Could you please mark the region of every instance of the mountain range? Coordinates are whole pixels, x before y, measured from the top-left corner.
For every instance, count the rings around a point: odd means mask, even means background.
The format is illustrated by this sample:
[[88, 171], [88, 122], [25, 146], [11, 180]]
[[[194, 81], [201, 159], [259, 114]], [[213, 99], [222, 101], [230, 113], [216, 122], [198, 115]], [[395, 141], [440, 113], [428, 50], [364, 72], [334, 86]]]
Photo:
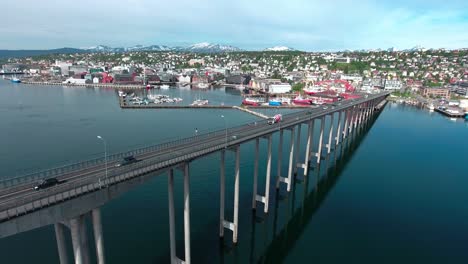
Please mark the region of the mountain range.
[[[99, 45], [91, 47], [75, 48], [64, 48], [45, 50], [0, 50], [0, 58], [37, 56], [38, 55], [59, 54], [82, 53], [113, 52], [117, 53], [120, 52], [143, 51], [171, 51], [182, 52], [205, 53], [237, 52], [246, 51], [242, 49], [229, 45], [225, 45], [203, 42], [183, 47], [179, 46], [153, 45], [146, 46], [142, 45], [137, 45], [130, 47], [112, 47], [104, 45]], [[284, 46], [277, 46], [265, 49], [262, 51], [295, 51], [297, 50]]]
[[174, 47], [163, 45], [152, 45], [148, 46], [138, 45], [124, 48], [120, 47], [115, 48], [107, 46], [101, 45], [93, 47], [85, 48], [81, 49], [90, 52], [116, 52], [139, 51], [178, 51], [183, 52], [206, 53], [229, 52], [243, 51], [241, 49], [233, 46], [227, 45], [214, 44], [206, 42], [201, 42], [203, 43], [199, 43], [184, 47], [178, 46]]

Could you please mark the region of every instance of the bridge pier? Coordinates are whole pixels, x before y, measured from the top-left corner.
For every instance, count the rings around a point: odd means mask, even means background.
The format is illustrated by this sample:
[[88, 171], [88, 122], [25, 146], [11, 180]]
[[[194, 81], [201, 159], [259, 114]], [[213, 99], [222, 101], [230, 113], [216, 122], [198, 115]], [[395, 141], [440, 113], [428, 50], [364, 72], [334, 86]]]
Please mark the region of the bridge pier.
[[61, 223], [55, 223], [54, 226], [57, 244], [58, 251], [59, 255], [60, 264], [67, 264], [69, 263], [66, 245], [65, 236], [65, 226]]
[[342, 131], [343, 136], [343, 140], [347, 138], [348, 130], [348, 125], [349, 121], [350, 113], [349, 109], [346, 109], [345, 112], [344, 122], [343, 133]]
[[224, 150], [222, 153], [222, 157], [221, 162], [222, 166], [221, 171], [221, 183], [220, 220], [220, 237], [223, 238], [224, 236], [224, 228], [230, 229], [233, 233], [232, 239], [234, 244], [238, 243], [237, 242], [238, 234], [238, 222], [239, 200], [239, 188], [240, 166], [240, 145], [234, 146], [236, 159], [235, 164], [235, 174], [234, 181], [235, 179], [234, 188], [234, 209], [233, 222], [230, 222], [224, 219], [224, 213], [225, 191], [224, 186], [225, 182], [224, 175]]
[[267, 165], [266, 173], [265, 192], [264, 196], [258, 194], [257, 182], [258, 170], [259, 148], [259, 138], [256, 139], [255, 156], [254, 179], [252, 205], [253, 210], [256, 210], [256, 201], [260, 202], [264, 204], [264, 214], [268, 213], [269, 205], [270, 177], [271, 179], [271, 165], [272, 151], [271, 153], [272, 145], [272, 136], [271, 134], [265, 137], [268, 141]]
[[91, 210], [94, 236], [95, 242], [97, 261], [98, 264], [104, 264], [105, 262], [104, 247], [104, 241], [103, 237], [102, 228], [101, 213], [99, 208], [98, 208]]
[[183, 166], [182, 170], [184, 174], [184, 240], [185, 262], [177, 257], [176, 252], [175, 224], [174, 194], [174, 174], [173, 169], [169, 169], [168, 180], [168, 192], [169, 214], [169, 222], [170, 244], [170, 253], [171, 263], [185, 263], [189, 264], [191, 262], [190, 243], [190, 190], [189, 165], [187, 161]]
[[318, 148], [316, 153], [315, 154], [316, 159], [317, 157], [316, 163], [318, 168], [321, 160], [321, 157], [323, 141], [324, 125], [325, 121], [325, 117], [321, 117], [320, 133], [319, 137]]
[[309, 120], [308, 128], [307, 141], [305, 156], [304, 163], [302, 164], [300, 164], [304, 171], [304, 176], [307, 176], [309, 168], [310, 157], [311, 155], [311, 151], [313, 143], [312, 138], [313, 140], [313, 135], [314, 129], [315, 119], [311, 120]]
[[75, 264], [89, 264], [89, 259], [88, 250], [86, 250], [87, 245], [88, 246], [85, 235], [85, 228], [84, 217], [85, 216], [81, 215], [77, 217], [70, 220], [70, 226], [72, 242], [74, 255]]
[[295, 148], [294, 157], [294, 175], [297, 175], [297, 170], [301, 165], [298, 164], [299, 156], [300, 152], [301, 134], [301, 124], [298, 124], [297, 138], [296, 145], [297, 147]]
[[282, 163], [282, 158], [283, 140], [283, 131], [285, 130], [280, 130], [280, 136], [278, 150], [277, 169], [276, 185], [276, 189], [279, 189], [282, 176], [281, 177]]
[[330, 154], [331, 150], [331, 144], [333, 135], [334, 125], [334, 113], [331, 114], [330, 128], [328, 137], [328, 141], [326, 145], [327, 149], [327, 154]]
[[[294, 156], [295, 148], [294, 144], [295, 142], [295, 127], [291, 128], [291, 132], [290, 149], [289, 161], [288, 172], [288, 176], [287, 181], [283, 181], [286, 183], [287, 183], [287, 192], [290, 192], [291, 188], [293, 171]], [[287, 180], [285, 179], [283, 178], [283, 180]]]
[[338, 125], [335, 139], [335, 145], [334, 149], [336, 150], [337, 145], [340, 143], [340, 138], [342, 133], [341, 129], [342, 115], [342, 111], [339, 111], [338, 121]]

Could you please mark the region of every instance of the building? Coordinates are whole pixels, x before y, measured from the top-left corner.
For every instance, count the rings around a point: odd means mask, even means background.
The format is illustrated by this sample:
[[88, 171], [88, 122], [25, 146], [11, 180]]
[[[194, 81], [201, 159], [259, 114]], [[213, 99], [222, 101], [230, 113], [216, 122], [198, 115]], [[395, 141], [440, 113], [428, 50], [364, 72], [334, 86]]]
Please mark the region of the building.
[[291, 92], [292, 88], [290, 84], [288, 83], [272, 83], [268, 85], [268, 92], [271, 94], [278, 94], [287, 93]]
[[11, 64], [6, 64], [2, 65], [2, 68], [3, 72], [7, 73], [14, 72], [23, 72], [26, 68], [26, 66], [22, 64], [16, 63], [9, 63]]
[[385, 80], [384, 89], [387, 90], [399, 90], [403, 88], [403, 83], [399, 80]]
[[448, 88], [438, 87], [425, 87], [421, 88], [421, 93], [422, 95], [427, 97], [442, 98], [446, 98], [446, 99], [450, 98], [450, 92]]
[[340, 77], [341, 80], [344, 80], [358, 83], [363, 81], [363, 77], [360, 75], [352, 75], [342, 74]]
[[204, 59], [190, 59], [188, 63], [191, 66], [193, 66], [197, 64], [202, 65], [204, 65], [205, 64]]

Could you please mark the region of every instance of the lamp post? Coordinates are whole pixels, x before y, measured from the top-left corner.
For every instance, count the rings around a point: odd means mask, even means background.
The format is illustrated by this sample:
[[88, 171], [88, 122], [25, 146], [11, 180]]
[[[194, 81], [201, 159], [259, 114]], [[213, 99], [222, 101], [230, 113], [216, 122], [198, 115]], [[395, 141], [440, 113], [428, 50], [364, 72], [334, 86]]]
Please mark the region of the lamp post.
[[227, 148], [227, 123], [226, 119], [224, 115], [221, 115], [221, 118], [223, 118], [225, 126], [225, 148]]
[[105, 179], [107, 183], [108, 172], [107, 163], [107, 145], [106, 141], [103, 137], [99, 136], [96, 137], [101, 140], [102, 140], [102, 141], [104, 145], [105, 161]]

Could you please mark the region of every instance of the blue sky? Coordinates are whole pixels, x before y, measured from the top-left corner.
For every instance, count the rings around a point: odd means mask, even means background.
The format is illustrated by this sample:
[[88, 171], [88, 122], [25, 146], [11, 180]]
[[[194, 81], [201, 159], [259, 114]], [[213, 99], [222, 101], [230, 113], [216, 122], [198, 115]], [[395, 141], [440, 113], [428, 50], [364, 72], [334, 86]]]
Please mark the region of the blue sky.
[[124, 1], [98, 0], [63, 1], [39, 0], [15, 0], [2, 3], [2, 16], [0, 24], [0, 49], [43, 49], [65, 47], [87, 47], [102, 44], [114, 47], [157, 44], [168, 45], [186, 45], [199, 42], [208, 42], [232, 45], [245, 49], [253, 49], [257, 50], [277, 45], [284, 45], [307, 51], [324, 51], [350, 49], [386, 48], [393, 47], [400, 49], [409, 48], [419, 45], [428, 48], [459, 48], [468, 47], [468, 0], [425, 1], [415, 0], [358, 0], [282, 0], [239, 0], [235, 1], [215, 0], [130, 0]]

